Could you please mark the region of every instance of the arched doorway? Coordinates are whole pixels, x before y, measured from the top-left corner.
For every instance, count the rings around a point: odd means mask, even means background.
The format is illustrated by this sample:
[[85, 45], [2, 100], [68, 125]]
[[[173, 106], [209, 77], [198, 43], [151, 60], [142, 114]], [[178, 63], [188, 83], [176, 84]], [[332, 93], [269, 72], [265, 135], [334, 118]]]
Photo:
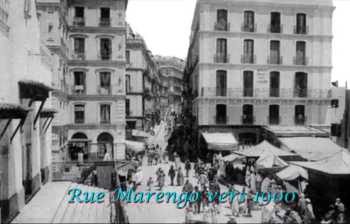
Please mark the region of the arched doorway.
[[86, 159], [88, 158], [89, 150], [88, 151], [89, 146], [89, 142], [88, 138], [84, 133], [80, 132], [73, 134], [69, 143], [69, 151], [68, 149], [69, 158], [74, 161], [77, 160], [78, 160], [79, 154], [79, 153], [83, 153], [83, 158]]
[[113, 144], [114, 140], [112, 135], [106, 132], [102, 132], [97, 138], [98, 150], [98, 158], [101, 159], [108, 160], [112, 160], [113, 158]]

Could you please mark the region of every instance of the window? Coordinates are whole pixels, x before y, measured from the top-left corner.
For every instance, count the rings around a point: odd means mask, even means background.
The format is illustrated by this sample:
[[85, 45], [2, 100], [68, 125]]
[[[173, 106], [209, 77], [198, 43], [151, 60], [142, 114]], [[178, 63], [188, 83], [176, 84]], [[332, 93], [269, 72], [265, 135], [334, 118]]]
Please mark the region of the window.
[[131, 130], [136, 129], [136, 121], [128, 121], [126, 122], [127, 128], [127, 129]]
[[253, 72], [251, 71], [244, 71], [243, 76], [243, 88], [244, 88], [243, 92], [243, 96], [246, 97], [253, 97], [253, 81], [254, 83], [253, 76]]
[[130, 52], [128, 49], [126, 52], [126, 60], [127, 64], [130, 64]]
[[280, 73], [278, 72], [271, 72], [270, 75], [270, 97], [279, 97], [280, 91]]
[[74, 108], [74, 113], [75, 123], [77, 124], [81, 124], [85, 122], [85, 105], [75, 105]]
[[244, 40], [244, 44], [243, 49], [244, 50], [243, 54], [242, 63], [254, 63], [255, 60], [254, 55], [254, 40], [253, 40], [247, 39], [249, 40]]
[[84, 16], [84, 7], [75, 7], [75, 17], [78, 17], [83, 18]]
[[253, 124], [254, 122], [253, 109], [253, 105], [248, 104], [244, 104], [246, 105], [243, 105], [242, 112], [243, 116], [242, 114], [242, 123], [245, 124]]
[[298, 34], [305, 34], [307, 33], [306, 18], [306, 14], [302, 13], [298, 13], [296, 16], [296, 24], [295, 33]]
[[85, 25], [84, 16], [84, 7], [75, 7], [75, 15], [73, 21], [73, 25], [79, 26], [83, 26]]
[[226, 105], [222, 104], [218, 104], [217, 106], [216, 104], [216, 123], [219, 124], [225, 124], [227, 121], [227, 116]]
[[219, 9], [221, 10], [217, 10], [217, 21], [215, 25], [215, 30], [223, 31], [227, 31], [228, 29], [228, 25], [227, 21], [228, 15], [227, 10], [223, 9]]
[[53, 24], [50, 23], [48, 26], [48, 33], [51, 33], [53, 29]]
[[271, 15], [271, 21], [270, 28], [270, 32], [275, 33], [281, 33], [281, 16], [279, 12], [272, 12]]
[[101, 13], [100, 18], [100, 25], [103, 26], [109, 26], [110, 24], [110, 8], [101, 8], [100, 13]]
[[112, 50], [111, 45], [111, 40], [107, 38], [102, 38], [100, 41], [100, 49], [101, 59], [104, 60], [110, 60], [111, 58], [111, 52], [112, 54], [111, 48]]
[[294, 96], [297, 97], [307, 97], [307, 87], [308, 83], [307, 74], [302, 72], [297, 72], [295, 75], [295, 81]]
[[100, 107], [100, 119], [101, 123], [110, 123], [110, 105], [108, 104], [101, 104]]
[[85, 39], [80, 37], [76, 37], [78, 38], [74, 38], [74, 52], [77, 57], [77, 58], [82, 59], [84, 59], [85, 51]]
[[125, 79], [126, 92], [128, 93], [131, 92], [131, 88], [130, 75], [128, 74], [126, 74]]
[[242, 29], [243, 27], [242, 31], [247, 32], [255, 32], [255, 23], [254, 19], [255, 15], [253, 11], [245, 11], [244, 14], [244, 23]]
[[295, 64], [298, 65], [306, 65], [306, 42], [304, 41], [297, 41], [296, 44], [296, 57]]
[[269, 108], [269, 124], [274, 125], [278, 125], [280, 122], [280, 116], [279, 109], [279, 105], [270, 105]]
[[334, 108], [338, 108], [339, 106], [339, 100], [337, 99], [332, 99], [331, 102], [331, 107]]
[[269, 64], [281, 64], [282, 58], [281, 60], [280, 53], [280, 41], [275, 40], [271, 40], [273, 41], [270, 41], [270, 53]]
[[100, 94], [102, 94], [106, 95], [111, 94], [111, 76], [110, 72], [101, 72], [100, 75]]
[[220, 70], [216, 72], [216, 95], [219, 96], [226, 96], [227, 88], [227, 76], [226, 71], [224, 71]]
[[130, 114], [130, 99], [126, 99], [125, 101], [126, 115], [126, 116], [130, 116], [131, 112]]
[[215, 62], [218, 63], [226, 63], [227, 61], [227, 40], [225, 39], [219, 38], [221, 39], [217, 39], [217, 43], [216, 50], [217, 53], [215, 58]]
[[85, 73], [80, 71], [76, 71], [75, 73], [74, 71], [74, 88], [73, 92], [76, 94], [84, 94], [85, 92]]
[[295, 108], [295, 124], [298, 125], [304, 125], [306, 120], [305, 113], [305, 106], [303, 105], [296, 105]]

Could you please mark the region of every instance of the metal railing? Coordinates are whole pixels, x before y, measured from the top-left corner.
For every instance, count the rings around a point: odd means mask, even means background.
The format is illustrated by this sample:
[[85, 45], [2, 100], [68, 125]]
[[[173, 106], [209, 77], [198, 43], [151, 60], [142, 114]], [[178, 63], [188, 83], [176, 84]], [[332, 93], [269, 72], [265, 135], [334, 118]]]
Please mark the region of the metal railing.
[[110, 21], [112, 20], [109, 18], [100, 18], [99, 23], [100, 26], [110, 26], [111, 25]]
[[281, 118], [282, 117], [276, 116], [269, 116], [268, 119], [268, 123], [272, 125], [276, 125], [280, 124]]
[[241, 55], [241, 63], [244, 64], [256, 64], [256, 55]]
[[295, 116], [294, 119], [296, 125], [305, 125], [306, 121], [307, 120], [305, 115], [303, 116]]
[[85, 18], [83, 17], [74, 17], [73, 20], [73, 25], [76, 26], [85, 26]]
[[214, 30], [217, 31], [230, 31], [230, 23], [226, 22], [216, 22], [214, 25]]
[[215, 119], [216, 124], [227, 124], [228, 120], [229, 122], [229, 117], [227, 116], [214, 116], [214, 121]]
[[268, 32], [273, 33], [283, 33], [283, 28], [282, 24], [270, 24], [268, 27]]
[[[253, 91], [252, 97], [259, 98], [263, 98], [276, 97], [285, 98], [289, 99], [297, 97], [304, 97], [306, 94], [306, 97], [310, 98], [331, 99], [331, 90], [315, 89], [307, 89], [298, 91], [294, 91], [294, 88], [276, 88], [272, 89], [268, 88], [247, 88], [246, 93]], [[202, 87], [200, 90], [200, 97], [216, 97], [220, 98], [224, 97], [229, 98], [240, 98], [244, 97], [244, 88], [226, 88], [226, 96], [217, 96], [217, 87]], [[247, 94], [246, 97], [250, 97], [248, 96], [252, 94]]]
[[267, 64], [283, 64], [283, 57], [281, 56], [275, 56], [269, 55], [271, 56], [268, 56], [267, 60]]
[[308, 58], [305, 56], [295, 56], [293, 59], [294, 65], [308, 65]]
[[86, 59], [85, 54], [85, 52], [75, 52], [73, 56], [73, 59], [85, 60]]
[[249, 115], [245, 115], [241, 116], [241, 120], [242, 124], [250, 125], [254, 124], [255, 120], [255, 117], [251, 114]]
[[214, 63], [229, 63], [229, 55], [225, 54], [227, 55], [215, 54], [214, 57]]
[[241, 29], [242, 32], [257, 32], [257, 24], [242, 24]]
[[86, 86], [84, 85], [74, 85], [72, 88], [72, 94], [75, 95], [82, 95], [86, 94]]
[[308, 34], [309, 32], [309, 26], [296, 26], [295, 24], [294, 29], [294, 34]]
[[254, 95], [254, 89], [252, 88], [243, 88], [243, 96], [246, 97], [253, 97]]
[[101, 87], [101, 85], [98, 89], [98, 93], [101, 95], [111, 95], [111, 87]]

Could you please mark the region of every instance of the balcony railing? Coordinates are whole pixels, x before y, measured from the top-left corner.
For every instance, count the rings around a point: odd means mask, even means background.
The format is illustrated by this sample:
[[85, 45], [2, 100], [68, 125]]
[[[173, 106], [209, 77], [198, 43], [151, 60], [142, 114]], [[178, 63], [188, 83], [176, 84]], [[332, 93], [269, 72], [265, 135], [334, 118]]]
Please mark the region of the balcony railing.
[[243, 96], [246, 97], [253, 97], [254, 95], [254, 89], [252, 88], [243, 88]]
[[110, 18], [100, 18], [100, 23], [99, 21], [100, 26], [110, 26], [111, 25], [110, 20], [111, 22]]
[[229, 119], [227, 116], [215, 116], [215, 120], [216, 124], [227, 124], [227, 123]]
[[99, 56], [100, 59], [103, 60], [111, 60], [112, 52], [108, 51], [102, 51]]
[[306, 121], [306, 116], [304, 115], [300, 115], [302, 116], [295, 116], [295, 120], [294, 118], [295, 122], [295, 124], [298, 125], [305, 125]]
[[283, 57], [281, 56], [274, 56], [270, 55], [267, 59], [267, 64], [283, 64]]
[[270, 97], [279, 97], [280, 95], [280, 88], [270, 88]]
[[307, 26], [294, 26], [294, 34], [308, 34], [309, 32], [309, 27]]
[[[293, 98], [305, 95], [309, 98], [322, 99], [331, 99], [332, 97], [330, 90], [322, 89], [313, 89], [303, 90], [298, 92], [291, 88], [275, 88], [272, 90], [269, 88], [257, 88], [251, 89], [253, 88], [247, 88], [246, 93], [248, 98], [251, 95], [256, 98], [263, 98], [278, 97], [286, 99], [293, 99]], [[217, 96], [217, 87], [204, 87], [200, 89], [200, 97], [207, 97], [218, 98], [222, 97], [231, 98], [241, 98], [245, 97], [244, 94], [244, 88], [226, 88], [226, 96]], [[272, 91], [274, 95], [271, 95]], [[295, 93], [301, 93], [299, 95]], [[195, 94], [194, 97], [198, 97]], [[253, 95], [250, 93], [253, 92]], [[277, 93], [279, 93], [278, 95], [277, 97]]]
[[73, 20], [73, 25], [76, 26], [85, 26], [85, 18], [83, 17], [74, 17]]
[[299, 97], [306, 98], [308, 95], [308, 90], [305, 88], [306, 89], [296, 88], [294, 90], [294, 97]]
[[256, 64], [256, 55], [241, 55], [241, 63], [244, 64]]
[[76, 124], [84, 124], [85, 120], [84, 117], [75, 117], [74, 122]]
[[214, 26], [214, 30], [217, 31], [230, 31], [230, 23], [226, 22], [216, 22]]
[[273, 125], [277, 125], [281, 123], [280, 122], [281, 118], [278, 116], [269, 116], [268, 119], [269, 124]]
[[227, 89], [225, 88], [217, 88], [216, 91], [216, 95], [219, 96], [226, 96], [227, 94]]
[[254, 124], [255, 120], [255, 117], [251, 114], [249, 115], [245, 115], [241, 116], [241, 120], [242, 124], [249, 125], [250, 125]]
[[257, 25], [255, 24], [242, 24], [241, 29], [242, 32], [256, 32], [257, 30]]
[[308, 58], [304, 56], [302, 57], [295, 56], [293, 60], [294, 60], [294, 65], [307, 65], [308, 63]]
[[215, 54], [214, 57], [214, 62], [217, 63], [229, 63], [229, 55], [227, 55]]
[[74, 59], [83, 60], [85, 60], [86, 59], [85, 54], [85, 52], [75, 52], [75, 54], [73, 56]]
[[98, 89], [98, 93], [101, 95], [110, 95], [111, 93], [111, 88], [109, 87], [99, 87]]
[[78, 95], [82, 95], [86, 93], [86, 89], [84, 85], [75, 85], [74, 87], [73, 85], [72, 92], [73, 94]]
[[270, 24], [268, 28], [268, 32], [275, 33], [281, 33], [283, 32], [283, 28], [282, 24]]

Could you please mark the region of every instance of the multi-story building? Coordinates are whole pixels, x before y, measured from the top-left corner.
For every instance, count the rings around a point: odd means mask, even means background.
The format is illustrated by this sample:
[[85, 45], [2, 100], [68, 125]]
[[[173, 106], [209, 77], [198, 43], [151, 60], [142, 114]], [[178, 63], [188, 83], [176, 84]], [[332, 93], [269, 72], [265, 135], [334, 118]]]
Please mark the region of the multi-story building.
[[8, 223], [19, 211], [40, 189], [43, 184], [50, 180], [51, 154], [51, 126], [49, 122], [52, 118], [54, 113], [50, 108], [51, 104], [50, 94], [53, 63], [49, 50], [41, 43], [38, 19], [34, 0], [16, 1], [0, 0], [0, 81], [1, 85], [0, 92], [0, 194], [1, 222]]
[[176, 112], [174, 113], [180, 114], [182, 111], [182, 105], [183, 99], [182, 101], [183, 87], [183, 75], [185, 64], [185, 62], [181, 59], [174, 57], [163, 57], [159, 56], [156, 58], [159, 68], [159, 69], [163, 76], [167, 77], [168, 79], [168, 103], [171, 111]]
[[69, 50], [67, 83], [68, 87], [68, 96], [69, 104], [65, 112], [69, 114], [69, 119], [67, 127], [68, 133], [68, 155], [70, 160], [78, 160], [78, 153], [83, 153], [84, 159], [98, 160], [103, 158], [104, 154], [108, 153], [115, 159], [124, 159], [125, 155], [125, 112], [126, 96], [125, 92], [126, 46], [126, 31], [125, 14], [128, 0], [105, 0], [96, 2], [92, 0], [68, 0], [68, 14], [67, 18], [68, 30], [68, 46]]
[[241, 142], [257, 142], [258, 127], [264, 125], [277, 125], [288, 126], [318, 124], [323, 124], [326, 118], [327, 108], [331, 102], [329, 92], [331, 77], [332, 63], [331, 59], [332, 39], [332, 15], [334, 8], [332, 0], [314, 0], [310, 1], [294, 0], [250, 0], [246, 1], [230, 0], [198, 0], [195, 11], [192, 27], [192, 31], [185, 72], [186, 89], [190, 98], [186, 105], [192, 105], [191, 111], [196, 118], [199, 129], [218, 128], [231, 130]]

